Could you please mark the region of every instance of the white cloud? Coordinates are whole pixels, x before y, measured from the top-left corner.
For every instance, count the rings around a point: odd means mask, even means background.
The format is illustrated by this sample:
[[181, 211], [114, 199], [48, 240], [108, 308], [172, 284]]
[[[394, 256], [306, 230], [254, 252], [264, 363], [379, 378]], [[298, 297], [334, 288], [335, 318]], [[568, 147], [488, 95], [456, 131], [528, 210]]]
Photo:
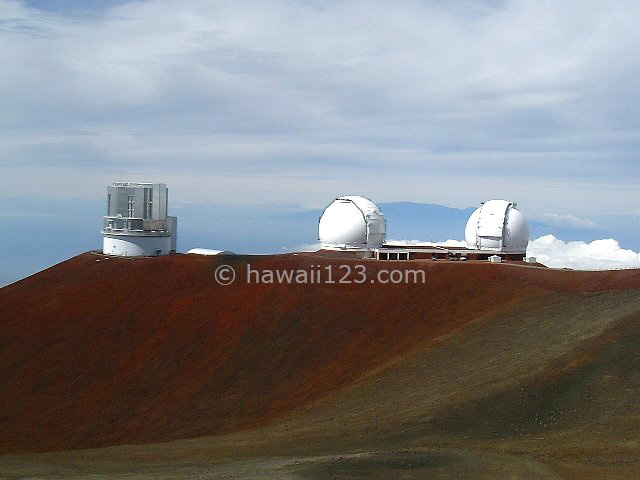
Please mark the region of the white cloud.
[[535, 257], [541, 263], [552, 268], [593, 269], [640, 268], [640, 254], [628, 249], [622, 248], [616, 240], [612, 239], [595, 240], [589, 243], [582, 241], [565, 242], [551, 235], [546, 235], [537, 239], [530, 241], [526, 255]]
[[[623, 249], [615, 239], [596, 240], [589, 243], [582, 241], [565, 242], [552, 235], [546, 235], [530, 241], [526, 255], [536, 257], [537, 261], [551, 268], [568, 268], [580, 270], [596, 270], [626, 268], [640, 268], [640, 254], [628, 249]], [[406, 246], [417, 245], [422, 245], [466, 247], [466, 242], [457, 240], [448, 240], [444, 242], [425, 242], [417, 240], [388, 240], [389, 244]]]
[[599, 228], [599, 225], [589, 220], [578, 217], [574, 215], [563, 215], [552, 213], [543, 213], [541, 214], [531, 214], [528, 216], [530, 220], [537, 221], [549, 225], [565, 227], [584, 228]]

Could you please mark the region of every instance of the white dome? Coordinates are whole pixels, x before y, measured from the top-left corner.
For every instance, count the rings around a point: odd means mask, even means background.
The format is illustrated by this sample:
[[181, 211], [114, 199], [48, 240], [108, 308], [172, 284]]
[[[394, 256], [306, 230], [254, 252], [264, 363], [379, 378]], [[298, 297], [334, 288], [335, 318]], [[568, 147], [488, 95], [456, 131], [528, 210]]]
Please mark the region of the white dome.
[[325, 209], [319, 221], [319, 238], [322, 249], [363, 249], [380, 247], [385, 240], [386, 230], [386, 223], [383, 215], [375, 204], [366, 198], [358, 196], [343, 196], [338, 198]]
[[471, 214], [465, 229], [465, 239], [469, 249], [500, 251], [506, 253], [525, 253], [529, 242], [529, 227], [523, 214], [517, 209], [514, 203], [503, 200], [491, 200], [484, 203]]

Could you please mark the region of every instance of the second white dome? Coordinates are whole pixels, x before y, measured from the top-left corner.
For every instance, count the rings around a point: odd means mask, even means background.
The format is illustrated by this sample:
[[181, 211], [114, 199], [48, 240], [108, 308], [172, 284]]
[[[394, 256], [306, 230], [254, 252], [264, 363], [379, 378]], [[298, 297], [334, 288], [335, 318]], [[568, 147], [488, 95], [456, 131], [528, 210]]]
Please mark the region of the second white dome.
[[496, 251], [507, 253], [526, 253], [529, 240], [529, 228], [525, 217], [516, 207], [515, 203], [503, 200], [490, 200], [485, 202], [473, 212], [468, 221], [465, 230], [465, 239], [469, 249]]

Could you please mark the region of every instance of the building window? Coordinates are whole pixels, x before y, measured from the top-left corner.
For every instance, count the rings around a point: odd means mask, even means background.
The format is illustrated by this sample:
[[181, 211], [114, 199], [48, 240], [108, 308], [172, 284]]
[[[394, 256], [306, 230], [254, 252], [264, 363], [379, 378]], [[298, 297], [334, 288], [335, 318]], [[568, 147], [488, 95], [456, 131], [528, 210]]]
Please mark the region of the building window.
[[134, 215], [134, 195], [129, 195], [128, 198], [128, 217], [133, 217]]
[[129, 228], [133, 230], [143, 230], [143, 221], [142, 219], [134, 218], [136, 219], [132, 219], [128, 222], [130, 223], [130, 227]]

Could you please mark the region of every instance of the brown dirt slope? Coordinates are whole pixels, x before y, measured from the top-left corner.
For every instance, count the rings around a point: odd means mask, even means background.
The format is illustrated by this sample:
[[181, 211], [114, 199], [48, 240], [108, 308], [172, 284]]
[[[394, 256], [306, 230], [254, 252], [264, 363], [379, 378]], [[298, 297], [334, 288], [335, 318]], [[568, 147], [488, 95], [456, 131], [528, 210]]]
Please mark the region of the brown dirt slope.
[[[453, 403], [441, 400], [453, 395], [472, 412], [487, 401], [520, 412], [514, 381], [541, 371], [577, 347], [583, 339], [601, 336], [612, 319], [631, 314], [639, 308], [635, 301], [640, 284], [639, 271], [582, 273], [513, 265], [442, 262], [397, 262], [392, 268], [425, 270], [426, 284], [366, 284], [247, 285], [245, 273], [247, 261], [255, 270], [323, 268], [347, 263], [366, 265], [371, 279], [378, 269], [390, 267], [390, 263], [328, 259], [304, 255], [257, 257], [204, 257], [188, 255], [129, 260], [84, 254], [0, 290], [0, 447], [3, 452], [24, 452], [154, 442], [247, 430], [273, 423], [283, 425], [282, 444], [274, 443], [275, 454], [297, 438], [289, 433], [289, 423], [298, 423], [301, 432], [311, 423], [326, 432], [348, 431], [344, 447], [358, 445], [353, 432], [362, 432], [362, 446], [371, 444], [371, 435], [389, 442], [402, 431], [407, 439], [427, 437], [444, 422], [453, 435], [468, 434], [470, 417], [459, 417]], [[549, 342], [532, 342], [521, 327], [506, 339], [520, 338], [519, 349], [510, 346], [500, 358], [493, 343], [508, 329], [515, 310], [528, 327], [540, 328], [540, 318], [552, 319], [539, 334]], [[420, 352], [444, 355], [425, 363], [414, 372], [431, 371], [430, 381], [416, 380], [405, 370]], [[217, 285], [212, 275], [222, 262], [234, 265], [239, 277], [230, 287]], [[412, 385], [423, 385], [411, 396], [379, 392], [407, 392], [395, 384], [413, 378]], [[504, 435], [494, 412], [484, 433]], [[547, 314], [526, 321], [525, 311], [547, 308]], [[337, 417], [331, 413], [336, 393], [343, 391]], [[588, 312], [602, 312], [599, 320], [581, 321]], [[574, 329], [556, 328], [567, 318], [573, 319]], [[560, 316], [551, 314], [569, 305], [578, 308]], [[471, 334], [490, 317], [493, 327]], [[514, 419], [512, 423], [526, 430], [526, 419]], [[547, 355], [544, 361], [530, 363], [536, 354]], [[472, 382], [474, 395], [462, 394]], [[392, 417], [383, 422], [378, 420], [383, 411]], [[441, 350], [452, 337], [458, 342]], [[471, 367], [471, 378], [459, 377]], [[591, 292], [611, 291], [603, 297]]]

